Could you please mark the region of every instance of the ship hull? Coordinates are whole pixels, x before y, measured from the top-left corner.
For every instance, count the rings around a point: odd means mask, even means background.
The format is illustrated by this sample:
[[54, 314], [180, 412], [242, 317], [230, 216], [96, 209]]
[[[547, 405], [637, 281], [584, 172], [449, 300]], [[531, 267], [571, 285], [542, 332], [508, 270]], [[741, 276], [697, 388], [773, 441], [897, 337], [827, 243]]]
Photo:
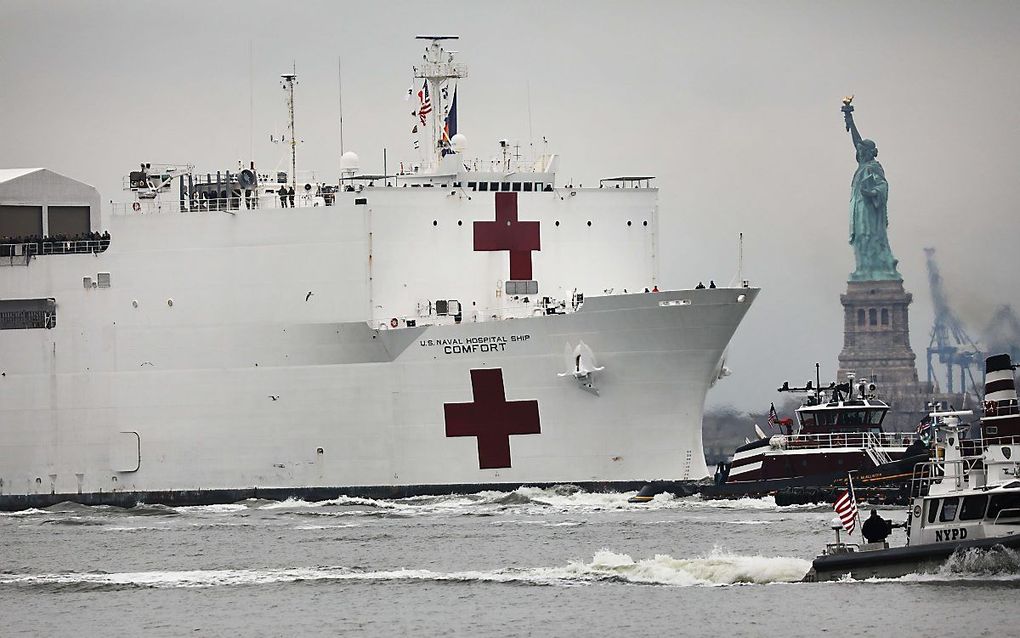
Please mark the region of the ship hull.
[[[253, 496], [407, 495], [533, 484], [569, 483], [628, 488], [653, 479], [698, 480], [707, 475], [701, 444], [702, 406], [723, 350], [756, 294], [756, 289], [719, 289], [609, 296], [589, 299], [578, 312], [505, 321], [379, 330], [363, 322], [235, 326], [232, 346], [245, 365], [162, 369], [158, 359], [127, 369], [69, 371], [54, 362], [50, 372], [8, 369], [0, 384], [0, 409], [7, 434], [0, 444], [0, 509], [18, 509], [62, 500], [119, 504], [135, 501], [178, 503], [226, 502]], [[70, 339], [113, 351], [130, 342], [131, 331], [111, 326], [78, 335], [60, 327], [31, 332], [38, 352], [55, 358]], [[585, 341], [604, 369], [590, 377], [591, 388], [565, 372], [564, 350]], [[490, 425], [504, 422], [520, 405], [537, 410], [536, 419], [524, 432], [493, 435]], [[503, 394], [498, 400], [476, 396], [475, 375], [482, 369], [498, 375]], [[468, 409], [467, 434], [452, 427], [450, 413]], [[167, 330], [165, 352], [187, 346], [186, 338]]]

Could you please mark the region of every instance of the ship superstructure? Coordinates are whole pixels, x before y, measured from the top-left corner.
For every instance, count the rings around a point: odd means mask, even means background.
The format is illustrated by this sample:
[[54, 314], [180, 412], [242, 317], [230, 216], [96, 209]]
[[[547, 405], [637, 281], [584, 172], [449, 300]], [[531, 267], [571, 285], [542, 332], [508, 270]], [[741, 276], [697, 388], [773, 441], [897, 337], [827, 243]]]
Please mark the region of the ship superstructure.
[[135, 201], [101, 210], [96, 189], [43, 169], [0, 172], [0, 418], [0, 507], [21, 507], [66, 499], [84, 502], [216, 502], [253, 495], [408, 494], [529, 483], [623, 484], [657, 478], [688, 481], [706, 476], [700, 428], [705, 393], [718, 375], [722, 353], [758, 291], [748, 287], [665, 291], [658, 273], [658, 194], [648, 175], [610, 178], [595, 188], [556, 184], [556, 156], [545, 154], [528, 162], [513, 156], [484, 164], [467, 158], [442, 98], [448, 80], [466, 75], [440, 37], [428, 37], [424, 65], [415, 71], [435, 101], [420, 117], [431, 150], [422, 162], [378, 175], [363, 173], [354, 153], [344, 153], [338, 178], [324, 182], [298, 171], [266, 173], [252, 164], [212, 174], [187, 165], [141, 165], [126, 181]]

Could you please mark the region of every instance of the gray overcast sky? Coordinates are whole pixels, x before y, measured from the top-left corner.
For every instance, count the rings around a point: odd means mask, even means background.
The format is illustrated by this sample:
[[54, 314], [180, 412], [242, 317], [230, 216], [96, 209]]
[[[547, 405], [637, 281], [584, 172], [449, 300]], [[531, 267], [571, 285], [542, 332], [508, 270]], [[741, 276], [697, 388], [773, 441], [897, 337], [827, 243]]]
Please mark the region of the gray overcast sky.
[[[458, 33], [460, 58], [471, 70], [459, 94], [460, 128], [479, 157], [493, 156], [498, 138], [529, 142], [529, 88], [532, 131], [561, 155], [560, 183], [595, 184], [599, 177], [628, 173], [657, 174], [662, 224], [662, 279], [667, 287], [693, 286], [699, 280], [729, 281], [735, 271], [737, 233], [745, 233], [745, 276], [765, 289], [731, 346], [729, 365], [736, 371], [709, 395], [709, 404], [765, 409], [782, 379], [809, 379], [816, 360], [831, 378], [842, 343], [841, 293], [853, 261], [847, 241], [847, 202], [855, 161], [839, 109], [842, 96], [853, 92], [861, 134], [876, 140], [890, 184], [890, 239], [908, 290], [914, 293], [910, 327], [921, 378], [932, 317], [922, 247], [935, 245], [953, 305], [975, 333], [1000, 303], [1017, 303], [1020, 112], [1020, 3], [1010, 2], [457, 2], [43, 2], [0, 0], [0, 167], [44, 166], [96, 185], [105, 199], [124, 200], [120, 178], [139, 162], [191, 162], [202, 170], [226, 169], [247, 156], [253, 128], [256, 158], [264, 169], [275, 165], [282, 153], [267, 140], [286, 121], [278, 75], [296, 61], [300, 81], [297, 102], [301, 166], [332, 176], [337, 168], [337, 59], [343, 64], [345, 145], [360, 154], [363, 168], [382, 168], [382, 148], [393, 162], [411, 159], [409, 110], [403, 98], [423, 45], [412, 38], [419, 33]], [[250, 126], [249, 50], [253, 50], [255, 117]]]

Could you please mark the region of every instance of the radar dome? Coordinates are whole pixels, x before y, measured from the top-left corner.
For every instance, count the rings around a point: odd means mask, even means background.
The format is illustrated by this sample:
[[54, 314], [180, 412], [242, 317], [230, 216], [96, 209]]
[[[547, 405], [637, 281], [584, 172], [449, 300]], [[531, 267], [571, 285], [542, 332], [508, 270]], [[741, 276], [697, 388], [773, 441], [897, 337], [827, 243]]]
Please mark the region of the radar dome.
[[467, 143], [467, 139], [465, 135], [461, 133], [456, 133], [458, 134], [453, 135], [450, 141], [452, 146], [455, 151], [461, 151], [465, 149]]
[[360, 167], [360, 160], [357, 154], [351, 151], [343, 153], [340, 159], [340, 167], [343, 172], [356, 172]]

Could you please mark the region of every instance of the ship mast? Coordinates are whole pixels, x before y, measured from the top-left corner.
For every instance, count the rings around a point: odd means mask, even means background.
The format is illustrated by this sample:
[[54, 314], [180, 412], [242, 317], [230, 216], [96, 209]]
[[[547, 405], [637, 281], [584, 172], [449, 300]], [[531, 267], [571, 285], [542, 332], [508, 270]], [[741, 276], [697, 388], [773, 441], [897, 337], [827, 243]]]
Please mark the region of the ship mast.
[[467, 67], [454, 61], [454, 51], [446, 51], [441, 44], [443, 40], [458, 40], [459, 36], [439, 35], [418, 35], [416, 39], [429, 41], [422, 63], [414, 67], [414, 78], [425, 80], [428, 84], [429, 96], [433, 107], [428, 116], [426, 127], [428, 133], [426, 137], [430, 142], [429, 162], [428, 171], [437, 169], [443, 154], [443, 129], [446, 112], [442, 90], [447, 80], [467, 77]]
[[296, 65], [290, 73], [281, 74], [283, 88], [287, 93], [287, 101], [289, 120], [289, 126], [291, 153], [291, 187], [296, 189], [296, 148], [297, 142], [295, 134], [294, 86], [297, 84]]

